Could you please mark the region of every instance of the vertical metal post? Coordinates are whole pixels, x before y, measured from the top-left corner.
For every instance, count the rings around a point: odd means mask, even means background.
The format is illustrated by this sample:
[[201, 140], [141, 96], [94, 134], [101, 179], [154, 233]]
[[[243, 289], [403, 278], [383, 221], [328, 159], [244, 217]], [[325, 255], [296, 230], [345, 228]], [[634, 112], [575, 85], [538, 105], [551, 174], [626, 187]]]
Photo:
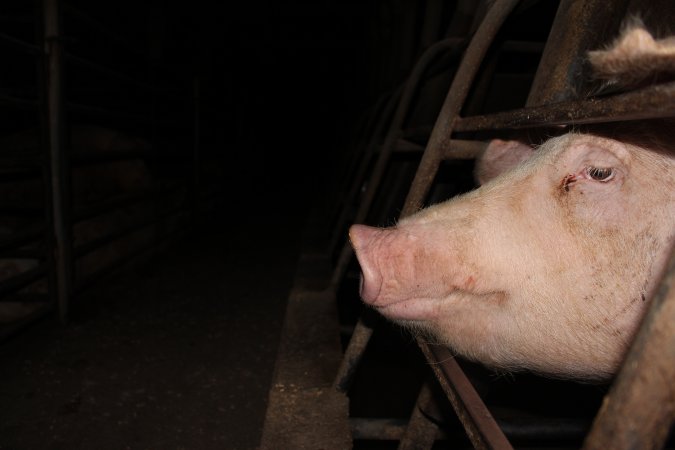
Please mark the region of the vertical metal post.
[[64, 104], [63, 91], [62, 44], [60, 40], [60, 18], [58, 0], [43, 0], [44, 24], [44, 39], [46, 63], [46, 87], [47, 121], [50, 168], [50, 180], [52, 207], [52, 222], [51, 251], [56, 283], [56, 298], [60, 319], [64, 324], [67, 320], [70, 296], [72, 292], [72, 245], [70, 221], [70, 185], [69, 162], [65, 151], [64, 138]]
[[200, 87], [199, 78], [195, 76], [193, 84], [194, 119], [193, 128], [194, 137], [193, 142], [193, 177], [192, 184], [193, 198], [192, 197], [193, 218], [199, 211], [199, 201], [201, 166], [200, 143], [200, 135], [201, 131], [200, 127], [201, 123], [200, 112]]

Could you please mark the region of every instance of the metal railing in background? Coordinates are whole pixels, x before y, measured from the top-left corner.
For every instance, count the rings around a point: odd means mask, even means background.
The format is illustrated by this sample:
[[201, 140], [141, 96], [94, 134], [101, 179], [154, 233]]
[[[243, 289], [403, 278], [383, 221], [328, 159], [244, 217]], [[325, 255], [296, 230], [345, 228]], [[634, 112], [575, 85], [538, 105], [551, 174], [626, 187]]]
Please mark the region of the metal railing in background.
[[[199, 111], [197, 83], [193, 77], [174, 76], [143, 50], [110, 27], [80, 9], [56, 0], [44, 0], [35, 8], [27, 7], [21, 21], [16, 20], [14, 26], [21, 36], [13, 35], [12, 29], [0, 34], [0, 51], [6, 50], [5, 63], [31, 58], [34, 68], [16, 69], [38, 74], [32, 84], [0, 86], [0, 110], [9, 116], [14, 109], [33, 119], [17, 118], [12, 127], [4, 127], [0, 138], [12, 138], [19, 130], [29, 142], [29, 150], [10, 152], [11, 148], [0, 148], [0, 170], [4, 189], [20, 191], [29, 183], [36, 200], [26, 207], [18, 226], [2, 225], [6, 230], [0, 240], [0, 263], [12, 268], [0, 282], [0, 308], [8, 302], [34, 304], [36, 298], [42, 299], [41, 313], [0, 324], [0, 336], [9, 335], [36, 317], [56, 308], [62, 321], [67, 321], [72, 300], [121, 267], [143, 255], [149, 255], [188, 225], [200, 198]], [[115, 189], [90, 199], [81, 199], [73, 190], [73, 176], [82, 184], [82, 177], [134, 163], [147, 178], [140, 188]], [[139, 143], [137, 148], [125, 141], [123, 148], [115, 148], [114, 138], [104, 151], [99, 148], [73, 148], [73, 139], [82, 127]], [[0, 202], [0, 220], [16, 221], [17, 207]], [[98, 51], [93, 42], [104, 42], [124, 64], [117, 64], [107, 52]], [[87, 265], [99, 257], [104, 263], [92, 271]], [[34, 42], [26, 39], [27, 29], [35, 35]], [[72, 80], [87, 80], [83, 89]], [[28, 268], [16, 269], [19, 258]], [[88, 227], [87, 239], [77, 234]], [[87, 57], [77, 52], [88, 48]]]

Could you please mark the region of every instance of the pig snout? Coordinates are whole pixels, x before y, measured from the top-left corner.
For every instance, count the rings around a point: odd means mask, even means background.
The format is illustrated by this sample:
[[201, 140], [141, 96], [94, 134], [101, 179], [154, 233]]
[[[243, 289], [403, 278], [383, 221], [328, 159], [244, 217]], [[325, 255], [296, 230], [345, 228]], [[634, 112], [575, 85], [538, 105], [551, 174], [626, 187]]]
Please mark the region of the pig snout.
[[360, 291], [361, 298], [366, 302], [371, 304], [375, 303], [382, 287], [382, 277], [372, 258], [372, 253], [371, 249], [386, 230], [382, 230], [364, 225], [352, 225], [349, 231], [349, 239], [356, 253], [361, 268]]
[[[348, 233], [361, 268], [360, 295], [364, 302], [377, 309], [391, 319], [408, 320], [430, 320], [436, 315], [444, 300], [467, 284], [454, 258], [455, 250], [451, 243], [440, 244], [433, 231], [434, 227], [408, 227], [376, 228], [363, 225], [353, 225]], [[440, 273], [436, 270], [439, 264], [450, 269]], [[469, 276], [470, 283], [474, 279]]]

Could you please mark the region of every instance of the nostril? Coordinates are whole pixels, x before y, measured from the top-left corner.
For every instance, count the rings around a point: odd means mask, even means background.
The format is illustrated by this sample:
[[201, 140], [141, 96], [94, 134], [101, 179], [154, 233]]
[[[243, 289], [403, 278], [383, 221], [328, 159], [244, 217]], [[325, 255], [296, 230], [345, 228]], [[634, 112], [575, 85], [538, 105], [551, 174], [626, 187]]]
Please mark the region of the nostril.
[[380, 229], [363, 225], [351, 225], [349, 232], [349, 236], [361, 269], [360, 283], [359, 288], [361, 298], [368, 303], [372, 303], [376, 301], [382, 284], [382, 277], [377, 266], [377, 261], [381, 256], [378, 251], [377, 246], [374, 246], [375, 237], [381, 233]]

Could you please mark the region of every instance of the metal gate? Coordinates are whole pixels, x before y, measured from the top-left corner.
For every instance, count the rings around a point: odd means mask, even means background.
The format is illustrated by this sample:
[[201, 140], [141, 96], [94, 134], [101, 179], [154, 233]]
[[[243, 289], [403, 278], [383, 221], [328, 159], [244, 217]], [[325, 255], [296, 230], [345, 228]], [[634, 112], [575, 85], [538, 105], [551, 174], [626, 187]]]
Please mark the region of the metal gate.
[[[355, 375], [372, 356], [367, 350], [382, 328], [376, 316], [359, 310], [352, 330], [341, 303], [355, 296], [357, 271], [345, 231], [350, 223], [377, 223], [399, 207], [404, 217], [420, 209], [443, 181], [440, 170], [445, 163], [467, 172], [461, 161], [473, 159], [484, 147], [485, 137], [499, 137], [518, 129], [535, 133], [550, 127], [668, 117], [675, 115], [675, 85], [671, 82], [654, 85], [627, 93], [585, 98], [591, 87], [584, 59], [587, 51], [601, 47], [616, 35], [625, 17], [656, 10], [660, 12], [644, 16], [657, 27], [660, 20], [673, 22], [675, 11], [668, 2], [611, 1], [561, 1], [555, 12], [545, 45], [508, 39], [503, 31], [513, 17], [537, 3], [503, 0], [474, 6], [473, 25], [466, 36], [452, 36], [431, 45], [418, 61], [404, 85], [377, 104], [341, 176], [346, 181], [337, 188], [333, 211], [319, 210], [308, 226], [308, 245], [301, 258], [294, 289], [290, 295], [262, 441], [262, 448], [388, 448], [362, 445], [361, 441], [396, 441], [399, 449], [429, 449], [441, 438], [457, 446], [507, 449], [522, 441], [544, 446], [565, 445], [590, 449], [662, 448], [674, 417], [675, 394], [672, 383], [675, 366], [670, 356], [675, 346], [675, 335], [667, 327], [675, 318], [675, 295], [672, 285], [675, 257], [671, 258], [659, 290], [622, 369], [606, 395], [594, 422], [494, 413], [479, 395], [481, 381], [470, 364], [456, 360], [446, 348], [415, 340], [424, 358], [412, 362], [430, 367], [433, 376], [414, 374], [407, 380], [419, 387], [409, 419], [351, 417], [349, 400]], [[486, 89], [493, 83], [497, 57], [509, 53], [542, 54], [523, 106], [496, 112], [484, 112]], [[450, 74], [451, 83], [432, 129], [410, 125], [410, 116], [424, 86], [436, 73]], [[457, 437], [448, 429], [443, 409], [448, 400], [466, 435]], [[466, 189], [466, 180], [451, 181], [455, 193]], [[349, 338], [343, 351], [339, 338], [341, 329]], [[401, 206], [400, 187], [411, 186]], [[589, 393], [588, 387], [579, 387], [581, 395]], [[598, 403], [605, 392], [598, 387]], [[332, 231], [322, 235], [318, 230], [327, 229]]]

